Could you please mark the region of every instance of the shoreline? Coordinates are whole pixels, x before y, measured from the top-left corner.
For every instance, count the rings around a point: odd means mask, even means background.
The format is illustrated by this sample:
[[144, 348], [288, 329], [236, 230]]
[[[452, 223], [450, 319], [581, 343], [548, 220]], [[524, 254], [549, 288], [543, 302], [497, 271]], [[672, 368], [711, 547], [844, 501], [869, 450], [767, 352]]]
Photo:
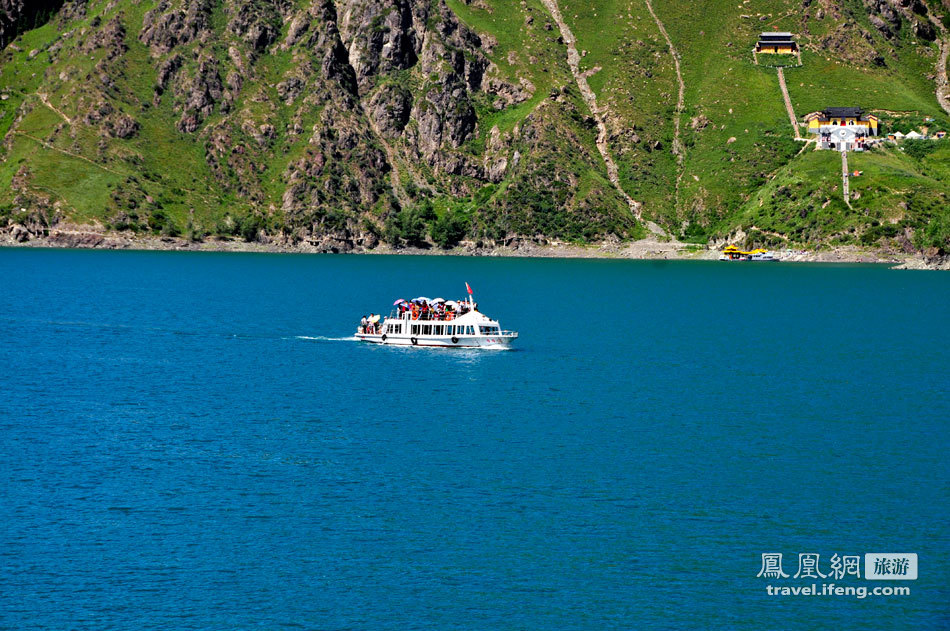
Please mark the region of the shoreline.
[[[479, 247], [469, 242], [449, 250], [418, 248], [394, 248], [385, 244], [370, 248], [360, 245], [340, 244], [344, 247], [304, 242], [298, 244], [264, 243], [218, 238], [201, 241], [192, 241], [179, 237], [141, 237], [126, 233], [105, 233], [83, 225], [49, 229], [49, 235], [23, 239], [12, 233], [0, 234], [0, 247], [151, 251], [219, 252], [293, 254], [339, 254], [500, 257], [531, 258], [661, 260], [719, 260], [719, 247], [659, 240], [651, 238], [630, 242], [609, 241], [585, 246], [562, 243], [540, 244], [522, 241], [510, 246]], [[781, 262], [864, 264], [885, 264], [897, 269], [950, 270], [950, 257], [930, 262], [921, 254], [911, 254], [858, 248], [854, 246], [839, 246], [823, 250], [809, 251], [775, 251]]]

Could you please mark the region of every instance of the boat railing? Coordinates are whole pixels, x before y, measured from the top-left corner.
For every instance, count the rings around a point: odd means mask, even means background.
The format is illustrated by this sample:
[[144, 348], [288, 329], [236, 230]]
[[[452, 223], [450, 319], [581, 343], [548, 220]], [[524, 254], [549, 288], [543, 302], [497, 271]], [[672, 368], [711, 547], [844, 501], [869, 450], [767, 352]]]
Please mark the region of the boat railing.
[[405, 313], [400, 315], [397, 311], [392, 311], [387, 319], [402, 321], [408, 319], [414, 322], [453, 322], [464, 314], [453, 314], [451, 318], [448, 318], [444, 316], [440, 317], [433, 317], [433, 315], [428, 315], [428, 317], [423, 317], [420, 313], [419, 317], [414, 319], [410, 316], [407, 318]]

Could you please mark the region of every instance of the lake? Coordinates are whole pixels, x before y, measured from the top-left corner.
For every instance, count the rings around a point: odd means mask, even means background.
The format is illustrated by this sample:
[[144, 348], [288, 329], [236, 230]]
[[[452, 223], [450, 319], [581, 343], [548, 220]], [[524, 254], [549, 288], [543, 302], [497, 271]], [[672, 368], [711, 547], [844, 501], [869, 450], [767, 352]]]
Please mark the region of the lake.
[[[949, 557], [950, 275], [865, 265], [79, 251], [0, 249], [0, 322], [5, 330], [0, 346], [0, 628], [119, 629], [572, 629], [945, 628], [950, 622]], [[483, 311], [521, 334], [511, 352], [378, 347], [350, 340], [361, 315], [388, 310], [396, 298], [464, 296], [467, 281]], [[917, 553], [920, 575], [916, 581], [871, 581], [861, 578], [795, 579], [801, 554], [819, 554], [818, 571], [828, 575], [832, 557], [880, 552]], [[843, 586], [910, 586], [905, 596], [769, 596], [767, 587], [827, 583]], [[765, 553], [783, 553], [784, 579], [759, 578]]]

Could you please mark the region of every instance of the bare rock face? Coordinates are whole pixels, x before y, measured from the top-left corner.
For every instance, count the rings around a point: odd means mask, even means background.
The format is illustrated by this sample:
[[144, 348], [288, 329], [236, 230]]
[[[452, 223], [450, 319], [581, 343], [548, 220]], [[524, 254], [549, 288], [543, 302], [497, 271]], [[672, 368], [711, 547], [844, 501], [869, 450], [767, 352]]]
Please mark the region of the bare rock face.
[[103, 49], [107, 51], [106, 59], [111, 60], [116, 58], [127, 52], [128, 48], [125, 42], [126, 32], [121, 20], [121, 16], [117, 15], [106, 23], [104, 26], [97, 30], [93, 31], [92, 35], [87, 39], [82, 47], [83, 52], [92, 52], [96, 50]]
[[190, 43], [209, 30], [211, 25], [211, 14], [214, 4], [213, 0], [178, 0], [173, 7], [172, 0], [161, 0], [155, 8], [146, 13], [143, 23], [143, 29], [140, 35], [140, 40], [152, 49], [153, 54], [162, 54], [170, 52], [177, 46]]
[[864, 4], [868, 11], [870, 24], [888, 39], [893, 38], [902, 25], [901, 11], [887, 0], [864, 0]]
[[476, 118], [470, 92], [480, 91], [488, 62], [482, 51], [479, 37], [459, 22], [444, 3], [417, 0], [344, 0], [341, 4], [339, 23], [341, 39], [346, 47], [348, 60], [356, 76], [358, 91], [362, 94], [375, 90], [379, 77], [414, 69], [424, 82], [422, 95], [414, 100], [406, 86], [384, 82], [368, 99], [368, 112], [378, 128], [388, 135], [397, 135], [404, 130], [410, 120], [416, 120], [418, 132], [408, 140], [417, 153], [431, 164], [442, 162], [439, 152], [459, 148], [475, 130]]
[[114, 137], [122, 139], [126, 139], [131, 138], [137, 134], [139, 130], [139, 123], [129, 115], [123, 114], [116, 117], [109, 126], [109, 133]]
[[887, 22], [878, 15], [874, 14], [869, 14], [869, 21], [872, 26], [888, 39], [892, 38], [894, 34]]
[[821, 40], [821, 48], [833, 53], [839, 57], [858, 64], [871, 65], [884, 65], [884, 60], [877, 50], [874, 40], [870, 33], [853, 21], [847, 21], [842, 27], [833, 31]]
[[161, 63], [159, 67], [156, 82], [156, 87], [159, 92], [164, 91], [168, 85], [169, 81], [174, 73], [182, 66], [182, 59], [180, 55], [176, 54]]
[[917, 37], [925, 41], [932, 42], [937, 39], [937, 33], [935, 27], [930, 21], [918, 20], [914, 22], [913, 29], [914, 32]]
[[243, 40], [255, 54], [261, 53], [274, 43], [279, 35], [283, 20], [283, 12], [288, 11], [289, 1], [273, 0], [262, 2], [251, 0], [244, 0], [236, 2], [230, 2], [225, 5], [230, 16], [227, 27], [228, 31]]
[[365, 91], [371, 87], [374, 77], [380, 74], [407, 69], [415, 65], [422, 48], [429, 12], [428, 3], [405, 0], [345, 0], [341, 3], [339, 28], [342, 40], [347, 48], [349, 61], [355, 71], [360, 88]]
[[304, 81], [300, 77], [292, 76], [277, 84], [276, 88], [279, 96], [286, 104], [291, 104], [299, 97], [303, 90], [305, 85]]
[[16, 242], [21, 243], [26, 242], [32, 239], [34, 235], [30, 233], [30, 231], [20, 224], [13, 224], [9, 231], [11, 238]]
[[927, 17], [928, 11], [927, 5], [920, 0], [863, 0], [868, 11], [871, 24], [888, 39], [894, 38], [904, 21], [911, 22], [914, 35], [920, 39], [929, 42], [935, 41], [937, 37], [937, 32], [934, 26]]
[[218, 63], [216, 59], [203, 53], [198, 62], [198, 69], [194, 77], [180, 87], [181, 92], [186, 96], [183, 113], [177, 124], [178, 129], [185, 133], [191, 133], [196, 131], [202, 120], [212, 112], [215, 104], [223, 96], [223, 85], [218, 70]]
[[48, 243], [59, 247], [72, 248], [94, 248], [104, 244], [105, 238], [101, 233], [88, 231], [77, 231], [51, 230], [48, 237]]
[[484, 84], [485, 91], [495, 96], [496, 98], [494, 106], [497, 111], [516, 104], [521, 103], [531, 98], [534, 93], [534, 87], [529, 81], [524, 81], [518, 86], [513, 85], [505, 81], [497, 76], [493, 76], [493, 71], [497, 72], [497, 68], [490, 64], [486, 73], [486, 78]]
[[696, 130], [701, 130], [706, 128], [711, 122], [705, 115], [701, 114], [691, 119], [690, 124], [691, 129]]
[[86, 124], [93, 125], [102, 121], [112, 114], [113, 114], [114, 110], [113, 106], [106, 100], [98, 100], [93, 104], [92, 104], [86, 112], [83, 119]]
[[410, 120], [413, 97], [410, 91], [403, 86], [396, 84], [392, 84], [383, 86], [373, 94], [367, 106], [369, 115], [376, 123], [381, 133], [388, 137], [396, 137], [403, 131]]

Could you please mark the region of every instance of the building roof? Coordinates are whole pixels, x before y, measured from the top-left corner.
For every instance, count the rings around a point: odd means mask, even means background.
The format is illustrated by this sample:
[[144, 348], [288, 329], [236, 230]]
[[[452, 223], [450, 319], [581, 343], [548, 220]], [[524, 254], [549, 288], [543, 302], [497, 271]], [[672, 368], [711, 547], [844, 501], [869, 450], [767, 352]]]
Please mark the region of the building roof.
[[863, 110], [859, 107], [830, 107], [823, 110], [824, 115], [830, 118], [857, 118], [861, 117]]
[[798, 45], [794, 40], [791, 33], [783, 32], [765, 32], [760, 35], [760, 39], [757, 43], [757, 47], [772, 46], [787, 46], [797, 50]]

